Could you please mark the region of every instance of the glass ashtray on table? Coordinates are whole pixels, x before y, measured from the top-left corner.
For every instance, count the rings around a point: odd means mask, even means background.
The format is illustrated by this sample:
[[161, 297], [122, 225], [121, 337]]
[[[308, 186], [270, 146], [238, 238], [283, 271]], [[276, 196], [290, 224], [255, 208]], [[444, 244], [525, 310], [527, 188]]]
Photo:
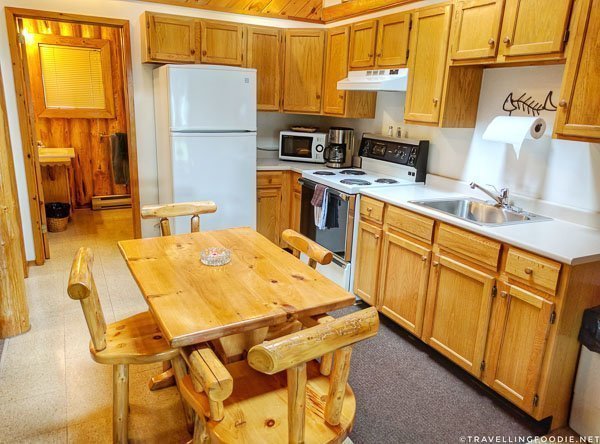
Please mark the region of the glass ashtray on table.
[[229, 249], [218, 247], [211, 247], [201, 251], [200, 259], [202, 263], [208, 266], [220, 266], [225, 265], [231, 261], [231, 253]]

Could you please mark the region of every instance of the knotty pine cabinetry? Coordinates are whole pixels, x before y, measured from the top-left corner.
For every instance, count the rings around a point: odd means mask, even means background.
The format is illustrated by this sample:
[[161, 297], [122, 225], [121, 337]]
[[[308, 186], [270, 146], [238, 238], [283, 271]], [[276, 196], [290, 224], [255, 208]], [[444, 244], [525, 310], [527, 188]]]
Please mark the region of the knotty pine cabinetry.
[[196, 19], [172, 15], [145, 12], [141, 17], [142, 52], [143, 62], [174, 63], [194, 63], [199, 61], [200, 27], [200, 22]]
[[403, 327], [539, 421], [552, 416], [552, 429], [566, 425], [579, 349], [577, 338], [583, 309], [600, 304], [600, 295], [595, 291], [600, 285], [600, 263], [568, 265], [383, 202], [363, 196], [361, 200], [354, 292]]
[[324, 31], [316, 30], [285, 30], [285, 39], [284, 85], [283, 104], [283, 110], [296, 113], [319, 113], [321, 109], [321, 100], [323, 76], [324, 56]]
[[349, 27], [341, 27], [328, 30], [326, 36], [325, 69], [323, 87], [323, 101], [322, 110], [325, 115], [339, 116], [355, 118], [370, 118], [374, 116], [377, 96], [377, 92], [353, 91], [341, 91], [337, 89], [337, 83], [348, 76]]
[[207, 20], [201, 20], [201, 63], [237, 66], [243, 66], [244, 62], [245, 47], [244, 42], [244, 25], [236, 23]]
[[574, 12], [573, 47], [565, 67], [554, 132], [556, 137], [594, 142], [600, 141], [600, 96], [597, 92], [600, 88], [600, 45], [598, 45], [598, 35], [600, 35], [600, 0], [581, 0]]
[[451, 58], [452, 62], [477, 63], [521, 63], [564, 59], [563, 53], [568, 36], [569, 21], [573, 0], [557, 0], [550, 6], [545, 0], [456, 0], [451, 47]]
[[405, 66], [407, 61], [410, 23], [410, 13], [399, 13], [372, 20], [352, 24], [350, 28], [350, 49], [349, 68], [359, 70], [378, 68], [385, 69]]
[[247, 36], [247, 67], [257, 69], [257, 106], [259, 111], [279, 111], [281, 108], [282, 93], [283, 61], [283, 31], [274, 28], [260, 27], [248, 27]]
[[404, 118], [407, 123], [447, 127], [474, 127], [477, 119], [477, 112], [483, 69], [479, 67], [449, 67], [447, 61], [448, 43], [453, 5], [448, 3], [420, 9], [412, 14], [412, 28], [410, 34], [410, 49], [408, 63], [408, 82]]
[[298, 182], [301, 174], [291, 171], [257, 171], [257, 231], [279, 246], [286, 247], [286, 243], [281, 238], [281, 234], [285, 229], [291, 228], [298, 232], [300, 228], [301, 186]]

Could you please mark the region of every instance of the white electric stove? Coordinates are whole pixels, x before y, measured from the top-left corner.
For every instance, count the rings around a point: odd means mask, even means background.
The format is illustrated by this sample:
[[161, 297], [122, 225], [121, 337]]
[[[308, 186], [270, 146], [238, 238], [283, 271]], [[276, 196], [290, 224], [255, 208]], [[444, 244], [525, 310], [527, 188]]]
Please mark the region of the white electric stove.
[[[299, 180], [302, 185], [302, 199], [300, 215], [300, 229], [301, 233], [333, 252], [334, 260], [330, 266], [319, 267], [319, 271], [345, 288], [350, 291], [353, 272], [351, 265], [354, 254], [354, 242], [357, 232], [359, 216], [360, 194], [363, 190], [384, 187], [413, 186], [425, 183], [429, 142], [409, 139], [402, 139], [373, 134], [363, 134], [359, 152], [362, 162], [362, 168], [333, 169], [325, 167], [312, 170], [305, 170]], [[317, 185], [327, 186], [328, 200], [328, 215], [325, 228], [318, 228], [315, 223], [313, 206], [311, 200]]]

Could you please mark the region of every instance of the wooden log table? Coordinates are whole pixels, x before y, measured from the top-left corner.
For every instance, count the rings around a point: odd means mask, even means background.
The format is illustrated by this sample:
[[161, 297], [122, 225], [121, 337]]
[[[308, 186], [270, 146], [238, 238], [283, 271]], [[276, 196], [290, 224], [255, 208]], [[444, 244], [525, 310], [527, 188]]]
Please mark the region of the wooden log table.
[[[120, 250], [164, 336], [173, 347], [181, 347], [205, 342], [282, 323], [296, 318], [321, 314], [353, 304], [355, 297], [249, 227], [144, 239], [119, 241]], [[224, 247], [231, 250], [231, 262], [223, 266], [211, 267], [200, 263], [200, 251], [210, 247]]]

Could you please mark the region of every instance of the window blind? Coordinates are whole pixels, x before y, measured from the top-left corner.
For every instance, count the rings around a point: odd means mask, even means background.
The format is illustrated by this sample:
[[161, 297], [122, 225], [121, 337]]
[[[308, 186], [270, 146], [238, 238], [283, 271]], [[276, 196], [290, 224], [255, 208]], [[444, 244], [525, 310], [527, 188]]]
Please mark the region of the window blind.
[[60, 109], [102, 109], [106, 108], [102, 66], [101, 53], [99, 49], [40, 44], [39, 47], [45, 103], [47, 108]]

